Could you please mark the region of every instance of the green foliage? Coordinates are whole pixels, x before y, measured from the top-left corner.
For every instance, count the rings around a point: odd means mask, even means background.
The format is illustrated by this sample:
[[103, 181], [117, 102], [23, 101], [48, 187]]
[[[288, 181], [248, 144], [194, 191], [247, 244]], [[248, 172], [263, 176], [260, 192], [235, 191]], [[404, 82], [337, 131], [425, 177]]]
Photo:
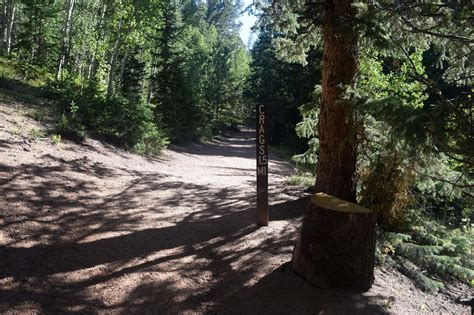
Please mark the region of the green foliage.
[[148, 104], [140, 100], [130, 101], [122, 97], [115, 96], [109, 100], [104, 102], [100, 111], [94, 110], [98, 120], [94, 122], [95, 127], [100, 134], [109, 137], [114, 141], [120, 144], [133, 149], [138, 153], [147, 154], [157, 154], [168, 142], [164, 134], [157, 126], [154, 122], [154, 118], [152, 110]]
[[243, 96], [246, 79], [249, 73], [249, 56], [239, 37], [237, 29], [233, 28], [232, 20], [226, 20], [237, 13], [238, 7], [225, 0], [215, 8], [213, 2], [207, 3], [208, 15], [206, 19], [202, 14], [205, 4], [198, 4], [194, 9], [189, 6], [180, 7], [179, 2], [165, 1], [163, 21], [157, 30], [160, 35], [156, 37], [155, 67], [157, 71], [153, 78], [153, 86], [157, 87], [151, 102], [156, 103], [155, 112], [157, 123], [161, 124], [172, 141], [181, 141], [192, 140], [211, 136], [219, 126], [241, 123], [246, 113], [246, 104]]
[[81, 142], [85, 139], [85, 126], [81, 122], [80, 118], [78, 114], [79, 108], [74, 100], [73, 100], [60, 117], [58, 121], [56, 126], [55, 131], [61, 135], [65, 138]]
[[[359, 156], [378, 154], [387, 145], [397, 151], [404, 151], [403, 155], [410, 155], [415, 160], [427, 152], [443, 152], [467, 174], [472, 174], [473, 157], [472, 124], [472, 52], [470, 48], [472, 41], [472, 24], [467, 17], [473, 9], [471, 4], [422, 3], [414, 7], [409, 3], [384, 1], [371, 3], [353, 3], [358, 15], [354, 26], [358, 32], [360, 48], [359, 81], [356, 91], [347, 91], [347, 97], [357, 104], [356, 113], [364, 129], [355, 131], [361, 134], [365, 147]], [[280, 0], [276, 2], [256, 1], [256, 6], [263, 12], [260, 22], [260, 26], [277, 31], [271, 38], [272, 46], [276, 48], [280, 57], [289, 62], [308, 63], [309, 52], [321, 43], [322, 27], [328, 19], [328, 11], [317, 5], [309, 5], [303, 1]], [[333, 24], [342, 27], [347, 24], [340, 20]], [[330, 16], [336, 20], [341, 17]], [[400, 167], [404, 169], [405, 161]], [[391, 154], [383, 154], [388, 158]]]
[[0, 77], [5, 78], [15, 78], [17, 70], [16, 64], [12, 60], [2, 57], [0, 57]]
[[29, 135], [32, 139], [36, 139], [43, 138], [46, 136], [46, 132], [42, 130], [33, 128], [29, 130]]
[[[278, 32], [269, 25], [262, 23], [259, 32], [259, 37], [252, 49], [251, 73], [248, 84], [249, 89], [248, 93], [255, 104], [266, 104], [270, 119], [269, 131], [271, 144], [285, 147], [293, 153], [307, 150], [307, 140], [299, 138], [294, 126], [300, 121], [299, 108], [305, 104], [310, 108], [313, 97], [314, 86], [320, 79], [320, 70], [318, 66], [321, 60], [321, 51], [313, 50], [308, 53], [308, 65], [304, 67], [299, 64], [291, 64], [281, 60], [272, 39], [278, 36]], [[307, 162], [298, 160], [299, 167]], [[263, 15], [260, 20], [264, 21], [268, 16]]]
[[44, 107], [42, 108], [38, 107], [34, 109], [33, 110], [31, 113], [31, 117], [35, 120], [39, 122], [44, 122], [48, 114]]
[[51, 137], [51, 140], [54, 145], [59, 145], [61, 141], [62, 137], [61, 139], [61, 135], [57, 134], [53, 134]]
[[428, 256], [433, 256], [438, 254], [444, 249], [440, 246], [434, 245], [422, 245], [406, 243], [407, 244], [401, 244], [397, 252], [401, 255], [408, 258], [413, 261], [420, 262]]
[[400, 259], [398, 259], [398, 269], [404, 274], [415, 282], [422, 289], [429, 292], [435, 293], [444, 288], [444, 284], [440, 281], [435, 280], [427, 276], [420, 272], [415, 268], [410, 268], [405, 266], [410, 264]]
[[[425, 77], [422, 61], [423, 51], [420, 50], [401, 60], [382, 59], [378, 53], [369, 50], [361, 57], [359, 86], [356, 92], [358, 100], [358, 111], [361, 119], [364, 123], [364, 131], [360, 137], [362, 141], [362, 148], [371, 160], [374, 154], [380, 154], [380, 150], [387, 156], [394, 155], [401, 156], [403, 162], [412, 157], [418, 146], [426, 142], [426, 135], [421, 124], [425, 116], [421, 112], [428, 97], [426, 86], [413, 78], [414, 73], [421, 76]], [[388, 70], [384, 70], [384, 63]]]
[[[108, 98], [95, 96], [101, 94], [100, 87], [91, 86], [82, 93], [70, 93], [79, 89], [74, 81], [64, 81], [59, 85], [52, 84], [53, 94], [62, 99], [60, 106], [63, 113], [58, 120], [56, 131], [65, 137], [77, 141], [84, 140], [86, 130], [96, 135], [141, 154], [156, 154], [168, 144], [167, 136], [156, 125], [152, 107], [147, 103], [139, 99], [128, 99], [118, 95]], [[66, 103], [70, 99], [69, 106], [61, 105]]]
[[469, 192], [469, 187], [472, 187], [473, 180], [460, 165], [458, 162], [454, 162], [450, 158], [443, 154], [426, 154], [421, 161], [414, 189], [418, 202], [446, 224], [452, 226], [461, 228], [466, 231], [469, 227], [472, 217], [473, 199]]
[[[379, 223], [384, 230], [379, 238], [377, 255], [382, 262], [392, 255], [402, 257], [401, 262], [411, 262], [414, 268], [405, 268], [405, 273], [427, 290], [436, 291], [442, 288], [442, 283], [434, 278], [448, 279], [453, 277], [468, 282], [472, 279], [471, 240], [467, 234], [472, 220], [473, 197], [471, 192], [473, 185], [472, 96], [472, 24], [467, 17], [473, 9], [472, 5], [447, 3], [419, 3], [379, 1], [370, 3], [353, 3], [358, 16], [353, 26], [359, 33], [359, 78], [355, 89], [341, 88], [345, 90], [345, 98], [353, 104], [359, 145], [358, 158], [358, 197], [361, 203], [379, 212]], [[290, 63], [310, 64], [311, 52], [321, 45], [322, 26], [345, 28], [348, 23], [340, 17], [332, 15], [320, 5], [309, 5], [304, 1], [268, 1], [255, 1], [261, 11], [260, 29], [268, 31], [261, 33], [256, 44], [266, 43], [265, 50], [274, 53], [266, 55], [260, 52], [259, 58], [268, 62], [275, 57]], [[288, 98], [288, 104], [300, 106], [302, 119], [296, 128], [296, 134], [309, 140], [305, 153], [293, 156], [298, 165], [314, 167], [317, 161], [318, 147], [317, 120], [319, 103], [318, 86], [314, 97], [303, 102]], [[268, 77], [260, 75], [254, 84], [262, 90], [264, 80], [278, 78], [277, 74], [268, 71]], [[267, 88], [266, 94], [275, 95], [275, 91]], [[255, 69], [263, 63], [254, 61]], [[292, 81], [298, 80], [298, 75], [292, 75]], [[292, 67], [287, 62], [282, 69]], [[278, 86], [278, 80], [272, 80], [272, 84]], [[266, 98], [260, 98], [257, 102], [265, 102]], [[321, 57], [313, 65], [320, 63]]]
[[302, 172], [291, 176], [287, 181], [288, 184], [294, 186], [308, 187], [309, 188], [314, 186], [314, 175], [310, 173], [306, 172]]
[[387, 230], [395, 230], [405, 221], [405, 210], [410, 203], [411, 199], [409, 194], [409, 190], [413, 180], [413, 173], [409, 166], [403, 165], [399, 155], [394, 153], [385, 155], [382, 154], [373, 160], [371, 164], [360, 171], [359, 174], [361, 188], [360, 195], [360, 203], [376, 211], [378, 215], [377, 218], [380, 225]]
[[309, 139], [307, 143], [308, 148], [304, 153], [295, 155], [291, 159], [297, 163], [297, 166], [312, 170], [314, 173], [317, 160], [317, 154], [319, 147], [319, 141], [317, 137], [317, 118], [320, 113], [316, 104], [318, 104], [321, 92], [321, 86], [317, 85], [313, 94], [313, 102], [302, 105], [299, 109], [303, 120], [297, 124], [295, 130], [298, 137]]
[[0, 77], [10, 79], [21, 81], [26, 83], [34, 87], [39, 87], [43, 85], [47, 80], [51, 78], [46, 68], [43, 66], [32, 64], [24, 60], [8, 59], [0, 56]]
[[390, 232], [383, 232], [378, 235], [378, 241], [380, 252], [384, 254], [385, 255], [390, 255], [394, 253], [396, 248], [405, 242], [407, 242], [411, 240], [411, 236], [407, 234], [402, 233]]
[[20, 61], [17, 66], [19, 73], [19, 77], [23, 81], [25, 81], [34, 86], [40, 86], [44, 84], [47, 80], [51, 79], [50, 75], [46, 69], [43, 66], [31, 64], [27, 62]]
[[[167, 138], [177, 141], [212, 137], [222, 125], [234, 126], [244, 121], [249, 112], [246, 98], [243, 96], [250, 67], [249, 55], [239, 36], [239, 25], [236, 20], [241, 13], [241, 2], [216, 1], [198, 2], [187, 0], [103, 1], [15, 0], [15, 16], [11, 50], [6, 58], [0, 58], [0, 75], [35, 86], [46, 86], [50, 99], [60, 98], [57, 131], [67, 138], [82, 141], [86, 132], [99, 135], [140, 152], [156, 152], [165, 145]], [[70, 107], [71, 100], [75, 102], [77, 109]], [[127, 128], [118, 128], [124, 121]]]
[[63, 1], [35, 0], [22, 0], [21, 12], [19, 12], [21, 18], [18, 22], [18, 40], [15, 46], [18, 51], [14, 51], [20, 56], [19, 60], [24, 60], [29, 64], [47, 66], [53, 66], [57, 58], [57, 49], [59, 48], [58, 33], [60, 29], [61, 19], [60, 12], [63, 6]]
[[372, 100], [381, 99], [385, 97], [394, 97], [399, 101], [401, 106], [416, 108], [422, 108], [428, 96], [426, 92], [426, 85], [412, 78], [413, 72], [426, 78], [424, 66], [423, 65], [423, 50], [418, 50], [403, 60], [392, 60], [390, 65], [385, 64], [385, 67], [391, 67], [389, 72], [384, 71], [384, 64], [391, 61], [380, 57], [380, 53], [370, 50], [363, 52], [360, 64], [360, 68], [359, 87], [358, 91], [362, 96]]
[[[378, 239], [378, 251], [380, 254], [380, 260], [385, 260], [387, 256], [397, 255], [407, 259], [423, 270], [427, 271], [429, 275], [445, 279], [455, 278], [469, 283], [474, 277], [474, 264], [471, 251], [472, 239], [469, 235], [458, 230], [451, 230], [424, 215], [411, 209], [408, 213], [404, 228], [404, 233], [382, 232]], [[415, 281], [420, 281], [422, 286], [431, 287], [430, 282], [419, 272], [412, 270], [408, 272]], [[406, 264], [403, 260], [399, 260], [399, 266]]]

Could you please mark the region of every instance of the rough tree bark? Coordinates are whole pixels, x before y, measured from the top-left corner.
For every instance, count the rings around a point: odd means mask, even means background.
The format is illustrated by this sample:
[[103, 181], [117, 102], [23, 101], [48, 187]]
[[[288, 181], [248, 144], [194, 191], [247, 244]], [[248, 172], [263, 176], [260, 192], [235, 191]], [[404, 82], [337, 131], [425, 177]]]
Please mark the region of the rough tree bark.
[[335, 4], [327, 8], [327, 15], [323, 31], [324, 41], [322, 84], [322, 92], [318, 131], [320, 146], [317, 169], [316, 191], [326, 193], [352, 202], [356, 200], [354, 176], [356, 168], [356, 156], [357, 146], [351, 100], [344, 100], [345, 95], [344, 86], [355, 87], [358, 75], [358, 41], [357, 34], [353, 29], [352, 24], [356, 12], [351, 6], [352, 0], [335, 1]]
[[[353, 25], [356, 13], [351, 0], [328, 1], [323, 28], [324, 43], [322, 89], [318, 129], [318, 134], [320, 143], [315, 190], [350, 202], [356, 202], [355, 181], [357, 143], [353, 113], [352, 102], [345, 98], [345, 87], [355, 87], [358, 74], [358, 37]], [[375, 227], [375, 213], [371, 212], [364, 213], [348, 211], [342, 212], [324, 208], [313, 201], [305, 216], [300, 236], [293, 255], [293, 269], [310, 282], [321, 287], [338, 287], [361, 290], [368, 290], [373, 282]]]

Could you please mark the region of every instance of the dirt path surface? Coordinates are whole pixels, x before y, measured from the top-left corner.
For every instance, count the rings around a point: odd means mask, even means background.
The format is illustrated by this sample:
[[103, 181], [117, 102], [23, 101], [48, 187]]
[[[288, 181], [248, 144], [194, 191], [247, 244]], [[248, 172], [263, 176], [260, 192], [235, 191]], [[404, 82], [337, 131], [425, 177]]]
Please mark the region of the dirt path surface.
[[48, 138], [27, 139], [45, 127], [28, 118], [28, 109], [0, 103], [0, 313], [151, 313], [155, 314], [196, 312], [225, 313], [349, 313], [420, 312], [469, 313], [468, 309], [449, 301], [444, 294], [433, 295], [421, 292], [406, 278], [395, 271], [377, 270], [374, 288], [364, 295], [334, 290], [320, 290], [311, 286], [290, 271], [288, 264], [307, 199], [302, 189], [285, 185], [285, 178], [292, 170], [289, 164], [271, 155], [270, 167], [270, 227], [260, 228], [255, 227], [255, 168], [253, 131], [249, 130], [224, 135], [207, 144], [195, 144], [167, 149], [160, 158], [151, 159], [131, 154], [95, 140], [88, 139], [84, 146], [65, 141], [55, 147]]

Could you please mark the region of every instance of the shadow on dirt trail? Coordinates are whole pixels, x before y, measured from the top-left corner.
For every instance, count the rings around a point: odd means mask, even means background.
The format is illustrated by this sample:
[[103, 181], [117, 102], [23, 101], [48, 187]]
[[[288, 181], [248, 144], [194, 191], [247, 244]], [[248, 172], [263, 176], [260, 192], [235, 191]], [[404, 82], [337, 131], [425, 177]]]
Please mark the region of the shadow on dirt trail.
[[291, 263], [288, 262], [279, 267], [272, 272], [261, 279], [254, 285], [250, 287], [245, 287], [238, 291], [215, 307], [214, 313], [239, 314], [383, 314], [387, 313], [383, 306], [386, 302], [386, 297], [380, 296], [365, 296], [361, 294], [352, 293], [348, 291], [332, 289], [330, 290], [319, 289], [311, 285], [294, 273], [291, 269]]
[[[241, 176], [241, 185], [230, 185], [219, 181], [213, 186], [197, 184], [184, 177], [175, 176], [163, 162], [135, 157], [116, 155], [109, 149], [78, 147], [66, 152], [56, 149], [40, 156], [34, 149], [0, 163], [0, 312], [81, 313], [111, 312], [116, 313], [175, 313], [187, 311], [210, 312], [233, 312], [292, 313], [339, 310], [378, 311], [370, 299], [355, 295], [316, 291], [290, 272], [282, 272], [280, 266], [290, 259], [300, 220], [309, 200], [300, 191], [286, 187], [273, 187], [269, 196], [274, 202], [270, 209], [271, 225], [266, 228], [256, 228], [252, 177], [248, 165], [253, 165], [254, 153], [252, 134], [248, 131], [231, 137], [222, 137], [208, 144], [176, 149], [174, 158], [185, 154], [189, 158], [206, 157], [203, 162], [212, 164], [212, 171], [227, 178], [232, 175]], [[1, 157], [15, 149], [15, 139], [2, 139]], [[231, 166], [218, 164], [224, 158], [240, 158], [248, 162], [241, 165], [237, 162]], [[133, 167], [135, 159], [139, 165], [150, 163], [147, 167]], [[345, 308], [330, 308], [327, 304], [339, 306], [343, 303]], [[300, 304], [305, 300], [303, 308], [294, 308]]]

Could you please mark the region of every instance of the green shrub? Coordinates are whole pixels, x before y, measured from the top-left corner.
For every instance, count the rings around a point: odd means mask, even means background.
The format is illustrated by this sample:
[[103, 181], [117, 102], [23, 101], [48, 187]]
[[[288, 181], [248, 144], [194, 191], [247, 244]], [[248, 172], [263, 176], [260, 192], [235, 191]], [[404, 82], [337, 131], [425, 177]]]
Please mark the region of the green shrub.
[[51, 140], [54, 145], [58, 145], [61, 141], [61, 135], [55, 134], [54, 133], [51, 137]]
[[158, 155], [163, 148], [169, 144], [169, 140], [164, 136], [162, 132], [157, 129], [156, 126], [150, 126], [147, 132], [143, 133], [141, 138], [133, 147], [133, 151], [136, 153], [146, 155]]
[[145, 102], [138, 100], [128, 100], [122, 97], [116, 96], [102, 103], [102, 111], [97, 113], [96, 129], [101, 134], [109, 138], [113, 141], [137, 152], [144, 154], [156, 154], [169, 142], [164, 134], [157, 126], [154, 121], [154, 116], [151, 107]]
[[80, 119], [78, 115], [78, 107], [74, 101], [72, 101], [67, 111], [63, 112], [63, 113], [59, 118], [56, 127], [55, 131], [63, 136], [68, 139], [76, 141], [81, 142], [85, 139], [85, 128]]
[[[469, 283], [474, 277], [474, 262], [472, 258], [471, 247], [472, 241], [469, 235], [458, 230], [450, 229], [438, 223], [424, 214], [410, 209], [407, 211], [406, 220], [403, 233], [382, 232], [379, 236], [377, 245], [378, 261], [384, 262], [387, 256], [397, 256], [406, 259], [428, 273], [428, 275], [434, 276], [444, 279], [454, 278]], [[422, 282], [421, 286], [436, 287], [426, 277], [418, 272], [411, 270], [411, 274], [410, 278], [417, 282]], [[399, 268], [403, 268], [404, 260], [398, 260]]]
[[46, 136], [46, 132], [45, 131], [33, 128], [29, 130], [29, 136], [33, 139], [44, 138]]
[[156, 124], [152, 108], [149, 104], [138, 99], [128, 99], [119, 95], [115, 95], [107, 99], [103, 96], [102, 86], [93, 84], [83, 89], [72, 79], [59, 82], [51, 82], [49, 86], [49, 93], [56, 95], [61, 99], [61, 104], [69, 104], [60, 108], [63, 113], [59, 119], [56, 130], [65, 137], [82, 141], [87, 131], [108, 141], [140, 154], [155, 155], [168, 144], [168, 140], [164, 133]]
[[35, 120], [39, 122], [41, 122], [45, 121], [47, 114], [46, 110], [42, 108], [35, 108], [31, 113], [31, 117]]
[[416, 268], [410, 267], [410, 263], [397, 258], [398, 268], [401, 273], [414, 281], [422, 290], [436, 293], [440, 290], [444, 288], [444, 284], [437, 280], [431, 278], [427, 276], [420, 272]]
[[398, 156], [396, 152], [388, 151], [381, 154], [374, 161], [360, 170], [359, 175], [361, 186], [361, 204], [376, 211], [379, 224], [386, 230], [396, 230], [404, 223], [406, 209], [410, 202], [409, 188], [413, 180], [412, 170], [404, 164], [403, 156]]

